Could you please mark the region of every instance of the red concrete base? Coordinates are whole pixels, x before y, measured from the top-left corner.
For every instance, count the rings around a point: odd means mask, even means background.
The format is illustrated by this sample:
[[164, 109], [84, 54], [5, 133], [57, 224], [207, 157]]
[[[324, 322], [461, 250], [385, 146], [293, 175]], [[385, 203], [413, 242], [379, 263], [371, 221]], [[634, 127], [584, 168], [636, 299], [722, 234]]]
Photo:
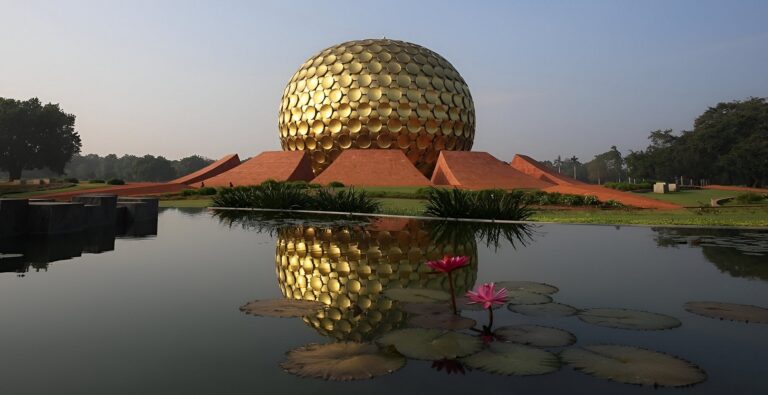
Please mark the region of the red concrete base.
[[431, 186], [430, 182], [410, 161], [401, 150], [379, 149], [351, 149], [343, 151], [337, 159], [316, 178], [311, 182], [325, 185], [336, 180], [348, 186]]
[[432, 183], [436, 185], [448, 185], [462, 188], [479, 190], [480, 189], [541, 189], [553, 186], [553, 184], [530, 176], [514, 169], [486, 152], [450, 151], [441, 151], [435, 170], [432, 176]]
[[217, 161], [197, 171], [171, 181], [168, 183], [192, 185], [213, 177], [217, 175], [225, 172], [240, 165], [241, 162], [237, 154], [231, 154], [223, 157]]
[[256, 185], [270, 179], [277, 181], [309, 181], [314, 177], [310, 160], [304, 151], [267, 151], [260, 154], [227, 171], [210, 178], [202, 180], [200, 185], [220, 187], [250, 185]]

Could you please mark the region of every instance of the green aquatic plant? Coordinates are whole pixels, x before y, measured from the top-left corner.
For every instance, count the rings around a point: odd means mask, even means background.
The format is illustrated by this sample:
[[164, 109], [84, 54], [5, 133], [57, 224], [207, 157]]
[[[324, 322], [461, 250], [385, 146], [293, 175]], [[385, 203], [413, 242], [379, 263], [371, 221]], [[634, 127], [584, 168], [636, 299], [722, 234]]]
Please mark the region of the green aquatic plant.
[[678, 387], [688, 386], [705, 381], [707, 377], [705, 372], [695, 365], [679, 358], [658, 352], [636, 347], [616, 345], [592, 345], [564, 350], [560, 355], [563, 362], [582, 372], [597, 377], [623, 383], [651, 386]]
[[345, 381], [367, 379], [391, 373], [400, 369], [405, 365], [406, 359], [398, 353], [387, 349], [381, 349], [372, 343], [341, 342], [325, 344], [312, 344], [295, 349], [287, 353], [287, 358], [280, 366], [288, 372], [301, 377], [318, 378], [335, 381]]
[[463, 218], [509, 220], [525, 220], [534, 213], [527, 205], [519, 194], [511, 193], [501, 190], [494, 190], [472, 191], [455, 188], [451, 189], [439, 188], [430, 188], [427, 194], [427, 202], [425, 213], [430, 216], [444, 218]]
[[311, 195], [311, 200], [310, 205], [313, 210], [340, 212], [373, 213], [378, 213], [381, 209], [381, 203], [368, 195], [366, 191], [360, 190], [356, 190], [353, 186], [348, 189], [343, 189], [321, 188]]

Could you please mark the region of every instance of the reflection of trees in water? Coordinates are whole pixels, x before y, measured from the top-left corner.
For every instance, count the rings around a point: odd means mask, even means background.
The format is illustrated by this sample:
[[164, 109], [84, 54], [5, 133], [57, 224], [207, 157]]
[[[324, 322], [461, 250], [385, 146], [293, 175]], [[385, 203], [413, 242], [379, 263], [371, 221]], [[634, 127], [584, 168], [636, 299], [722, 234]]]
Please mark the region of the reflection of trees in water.
[[323, 335], [342, 340], [370, 340], [404, 324], [405, 316], [396, 303], [381, 295], [385, 289], [406, 287], [449, 290], [447, 276], [433, 273], [425, 263], [449, 255], [465, 255], [470, 257], [470, 265], [454, 272], [456, 294], [462, 294], [475, 285], [478, 266], [476, 238], [497, 249], [506, 240], [514, 246], [525, 245], [532, 240], [533, 232], [531, 227], [526, 225], [503, 225], [418, 220], [397, 218], [345, 219], [335, 216], [305, 217], [298, 218], [275, 214], [217, 211], [216, 215], [222, 223], [275, 235], [277, 239], [275, 263], [278, 283], [284, 296], [288, 298], [320, 301], [327, 306], [315, 314], [304, 317], [304, 321]]
[[658, 246], [665, 247], [674, 247], [685, 246], [701, 248], [704, 257], [721, 271], [735, 277], [739, 277], [768, 280], [768, 232], [728, 229], [684, 228], [652, 228], [656, 233], [655, 239]]
[[140, 238], [157, 235], [157, 220], [152, 221], [133, 222], [120, 227], [113, 227], [93, 228], [80, 232], [59, 235], [29, 236], [0, 239], [0, 253], [7, 253], [22, 254], [22, 257], [0, 260], [0, 272], [9, 272], [26, 273], [31, 269], [38, 270], [47, 270], [50, 263], [80, 256], [85, 253], [96, 254], [114, 250], [116, 238]]

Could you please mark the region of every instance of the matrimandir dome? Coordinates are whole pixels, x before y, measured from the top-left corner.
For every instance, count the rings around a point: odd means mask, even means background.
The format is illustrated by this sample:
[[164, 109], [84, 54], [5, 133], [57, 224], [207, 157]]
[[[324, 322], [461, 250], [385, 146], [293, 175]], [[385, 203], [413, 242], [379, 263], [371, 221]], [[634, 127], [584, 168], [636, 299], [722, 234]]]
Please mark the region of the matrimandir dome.
[[432, 173], [441, 150], [469, 151], [472, 147], [475, 130], [475, 108], [468, 86], [456, 69], [442, 56], [424, 47], [408, 42], [385, 39], [371, 39], [347, 42], [324, 49], [307, 60], [291, 78], [284, 91], [280, 105], [278, 125], [282, 149], [286, 151], [307, 151], [316, 176], [327, 167], [346, 149], [400, 149], [427, 178]]

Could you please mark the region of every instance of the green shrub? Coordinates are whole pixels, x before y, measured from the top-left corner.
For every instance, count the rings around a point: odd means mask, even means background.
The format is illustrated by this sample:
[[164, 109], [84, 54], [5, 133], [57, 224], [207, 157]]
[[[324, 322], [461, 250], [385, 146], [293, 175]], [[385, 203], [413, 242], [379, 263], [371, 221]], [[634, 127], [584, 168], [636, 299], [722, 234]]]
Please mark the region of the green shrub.
[[223, 188], [217, 193], [213, 199], [213, 206], [220, 207], [251, 208], [261, 208], [272, 209], [293, 210], [306, 209], [310, 206], [311, 198], [304, 188], [293, 185], [271, 181], [255, 186], [245, 186], [230, 188]]
[[450, 189], [431, 188], [428, 193], [426, 209], [426, 214], [431, 216], [445, 218], [467, 218], [488, 219], [523, 220], [528, 218], [533, 213], [523, 201], [522, 195], [501, 190], [486, 190], [475, 192], [456, 188]]
[[611, 199], [610, 200], [603, 202], [601, 205], [602, 208], [620, 208], [625, 207], [625, 205], [618, 201]]
[[312, 197], [312, 209], [324, 211], [371, 213], [376, 213], [380, 211], [381, 207], [381, 203], [371, 197], [364, 191], [356, 190], [352, 187], [348, 189], [335, 190], [328, 188], [318, 189]]
[[93, 179], [89, 180], [89, 183], [93, 184], [97, 184], [105, 183], [105, 181], [101, 179]]
[[121, 179], [114, 178], [107, 181], [107, 184], [112, 185], [124, 185], [125, 183], [125, 181]]
[[197, 190], [197, 195], [206, 196], [216, 195], [218, 193], [217, 192], [216, 188], [212, 187], [202, 187]]
[[346, 186], [342, 183], [338, 181], [330, 181], [332, 182], [328, 183], [328, 187], [335, 188], [342, 188]]
[[624, 191], [631, 191], [642, 190], [653, 189], [653, 184], [649, 182], [637, 183], [636, 184], [625, 182], [610, 182], [603, 184], [603, 186], [609, 188]]
[[765, 199], [765, 195], [753, 192], [745, 192], [736, 196], [735, 201], [741, 204], [751, 204], [758, 203]]
[[186, 189], [181, 192], [181, 195], [186, 197], [191, 196], [197, 195], [197, 191], [193, 189]]
[[600, 205], [600, 201], [596, 196], [592, 195], [585, 195], [583, 199], [584, 205], [591, 206], [595, 206]]
[[64, 181], [68, 183], [70, 183], [79, 184], [79, 180], [76, 178], [65, 178]]

